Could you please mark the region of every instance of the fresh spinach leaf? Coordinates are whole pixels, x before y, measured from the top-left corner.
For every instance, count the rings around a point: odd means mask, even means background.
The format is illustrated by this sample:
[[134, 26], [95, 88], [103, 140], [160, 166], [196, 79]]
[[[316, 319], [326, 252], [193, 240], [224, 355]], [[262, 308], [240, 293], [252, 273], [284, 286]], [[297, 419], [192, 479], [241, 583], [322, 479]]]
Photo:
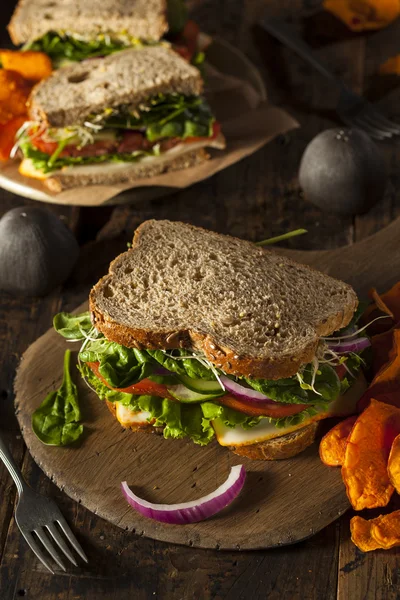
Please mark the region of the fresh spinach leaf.
[[64, 312], [62, 312], [55, 315], [53, 319], [53, 326], [57, 333], [70, 340], [83, 340], [93, 327], [90, 317], [90, 313], [86, 312], [76, 315]]
[[41, 404], [34, 412], [32, 416], [32, 428], [36, 436], [45, 444], [57, 446], [66, 446], [78, 440], [81, 436], [83, 432], [83, 426], [79, 423], [81, 419], [81, 414], [78, 402], [78, 396], [77, 389], [71, 378], [70, 371], [70, 351], [66, 350], [64, 357], [64, 375], [61, 387], [57, 390], [49, 393]]

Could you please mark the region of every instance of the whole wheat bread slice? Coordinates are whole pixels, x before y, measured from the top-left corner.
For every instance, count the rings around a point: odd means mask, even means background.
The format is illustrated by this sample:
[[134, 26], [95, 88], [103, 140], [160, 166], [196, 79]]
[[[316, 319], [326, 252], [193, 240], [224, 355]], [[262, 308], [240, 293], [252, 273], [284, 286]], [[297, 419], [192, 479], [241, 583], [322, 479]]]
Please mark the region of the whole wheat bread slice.
[[178, 222], [152, 220], [144, 222], [136, 231], [131, 249], [122, 254], [111, 263], [109, 273], [94, 286], [89, 297], [93, 323], [108, 339], [129, 347], [197, 349], [226, 373], [261, 378], [278, 379], [294, 375], [302, 365], [312, 361], [320, 336], [326, 336], [348, 324], [358, 304], [355, 292], [349, 285], [246, 241], [208, 231]]
[[78, 34], [86, 38], [100, 33], [119, 34], [123, 32], [140, 39], [151, 40], [159, 40], [168, 28], [166, 13], [167, 7], [166, 0], [100, 0], [51, 0], [19, 0], [8, 28], [13, 43], [17, 45], [36, 40], [51, 31], [61, 30], [70, 34]]
[[189, 64], [175, 52], [162, 46], [150, 46], [122, 51], [103, 58], [83, 61], [54, 71], [52, 75], [35, 86], [29, 100], [29, 115], [31, 120], [44, 122], [55, 127], [62, 127], [81, 124], [92, 114], [99, 113], [105, 109], [124, 105], [132, 110], [151, 97], [159, 93], [178, 93], [186, 95], [200, 95], [203, 85], [199, 70]]

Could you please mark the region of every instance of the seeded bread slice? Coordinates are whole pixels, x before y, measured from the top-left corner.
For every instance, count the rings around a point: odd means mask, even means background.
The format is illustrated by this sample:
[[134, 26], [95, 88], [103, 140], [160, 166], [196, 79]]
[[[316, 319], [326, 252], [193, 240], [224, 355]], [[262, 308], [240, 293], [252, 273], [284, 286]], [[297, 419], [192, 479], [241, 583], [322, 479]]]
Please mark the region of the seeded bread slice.
[[89, 115], [99, 113], [106, 109], [123, 105], [132, 110], [153, 96], [159, 93], [178, 93], [186, 95], [200, 95], [203, 85], [199, 70], [168, 48], [161, 46], [150, 46], [136, 49], [129, 49], [101, 58], [83, 61], [54, 71], [52, 75], [35, 86], [29, 100], [29, 115], [31, 120], [43, 122], [54, 127], [63, 127], [83, 124]]
[[177, 222], [151, 220], [145, 222], [136, 230], [131, 249], [117, 257], [110, 265], [109, 273], [98, 282], [91, 291], [89, 300], [93, 323], [108, 339], [129, 347], [197, 349], [226, 373], [250, 377], [276, 379], [293, 376], [301, 366], [312, 361], [320, 337], [329, 335], [349, 323], [358, 303], [354, 290], [346, 284], [270, 251], [266, 251], [249, 242]]
[[166, 0], [103, 0], [99, 2], [95, 0], [20, 0], [17, 5], [8, 28], [13, 43], [17, 45], [36, 40], [51, 31], [57, 31], [61, 30], [70, 34], [76, 34], [89, 38], [100, 33], [117, 34], [126, 33], [133, 37], [148, 40], [159, 40], [168, 28], [166, 13], [167, 9]]

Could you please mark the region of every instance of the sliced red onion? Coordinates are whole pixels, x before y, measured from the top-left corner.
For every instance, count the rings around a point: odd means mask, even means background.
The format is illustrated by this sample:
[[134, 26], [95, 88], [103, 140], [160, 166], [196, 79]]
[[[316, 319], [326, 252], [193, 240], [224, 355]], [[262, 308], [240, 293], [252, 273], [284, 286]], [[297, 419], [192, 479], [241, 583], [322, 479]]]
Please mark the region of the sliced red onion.
[[245, 469], [243, 465], [237, 465], [232, 467], [229, 476], [225, 482], [213, 492], [197, 500], [179, 504], [156, 504], [148, 502], [134, 494], [127, 485], [127, 482], [122, 482], [121, 486], [123, 494], [130, 505], [144, 516], [162, 522], [173, 524], [185, 524], [197, 522], [204, 520], [214, 515], [230, 504], [239, 494], [243, 487], [246, 475]]
[[245, 387], [233, 381], [229, 378], [223, 375], [220, 378], [226, 390], [235, 396], [247, 402], [271, 402], [275, 403], [275, 401], [263, 394], [251, 388]]
[[362, 337], [351, 340], [346, 340], [342, 342], [337, 342], [330, 344], [328, 342], [328, 347], [333, 351], [339, 354], [344, 354], [352, 352], [356, 353], [360, 352], [371, 345], [370, 340], [366, 337]]

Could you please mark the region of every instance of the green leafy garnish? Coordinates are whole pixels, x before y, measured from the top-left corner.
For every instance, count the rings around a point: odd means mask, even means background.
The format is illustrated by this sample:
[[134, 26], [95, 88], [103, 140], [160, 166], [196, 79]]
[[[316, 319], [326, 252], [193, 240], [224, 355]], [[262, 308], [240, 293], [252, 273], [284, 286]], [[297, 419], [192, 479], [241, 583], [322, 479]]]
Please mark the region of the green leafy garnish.
[[64, 357], [64, 375], [61, 387], [57, 390], [49, 393], [41, 404], [34, 412], [32, 416], [32, 428], [37, 437], [44, 443], [48, 445], [61, 446], [66, 446], [78, 440], [81, 436], [83, 432], [83, 426], [79, 423], [81, 419], [81, 415], [79, 406], [77, 389], [71, 378], [70, 371], [70, 351], [66, 350]]
[[89, 41], [80, 39], [69, 34], [50, 31], [40, 38], [24, 46], [25, 50], [31, 50], [43, 52], [49, 55], [55, 66], [60, 66], [65, 60], [72, 61], [81, 61], [88, 58], [106, 56], [134, 45], [140, 45], [140, 41], [130, 40], [126, 42], [118, 39], [113, 38], [108, 35], [102, 35]]
[[298, 404], [312, 404], [329, 403], [336, 399], [340, 393], [340, 380], [335, 370], [330, 366], [326, 364], [320, 364], [316, 374], [313, 389], [311, 385], [312, 379], [312, 369], [311, 365], [307, 365], [302, 373], [302, 379], [303, 385], [296, 376], [277, 380], [251, 379], [246, 379], [247, 384], [254, 389], [264, 394], [273, 400], [281, 403]]
[[53, 319], [53, 326], [57, 333], [70, 340], [83, 340], [88, 335], [89, 331], [93, 328], [90, 317], [90, 313], [86, 312], [76, 315], [64, 312], [62, 312], [55, 315]]
[[[146, 139], [153, 142], [163, 138], [178, 137], [182, 139], [189, 137], [210, 137], [213, 132], [213, 125], [214, 119], [210, 108], [204, 99], [198, 96], [186, 96], [182, 94], [164, 94], [160, 93], [148, 100], [145, 105], [141, 106], [133, 113], [121, 112], [105, 116], [101, 123], [104, 128], [131, 129], [136, 130], [145, 128]], [[98, 118], [94, 114], [92, 119], [99, 123]]]

